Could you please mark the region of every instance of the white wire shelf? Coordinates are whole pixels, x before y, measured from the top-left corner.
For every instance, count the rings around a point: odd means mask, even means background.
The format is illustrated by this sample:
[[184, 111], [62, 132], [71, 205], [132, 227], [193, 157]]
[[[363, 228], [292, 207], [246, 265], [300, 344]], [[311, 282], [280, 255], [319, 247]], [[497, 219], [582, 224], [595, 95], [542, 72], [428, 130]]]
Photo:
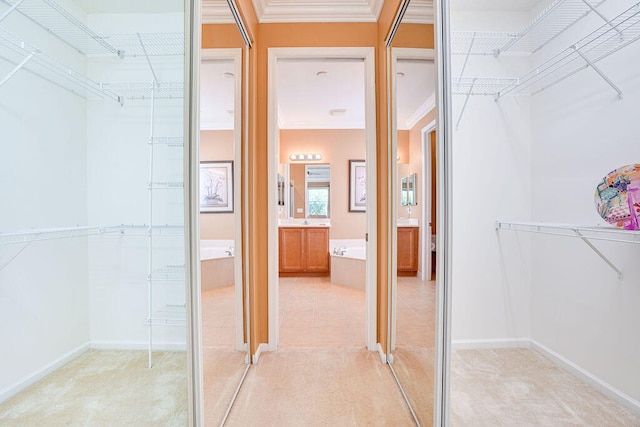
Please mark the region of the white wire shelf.
[[121, 34], [98, 34], [53, 0], [1, 0], [7, 7], [4, 13], [9, 14], [18, 12], [84, 55], [116, 55], [122, 58], [127, 57], [150, 56], [184, 56], [184, 32]]
[[121, 83], [102, 83], [101, 86], [114, 92], [121, 94], [127, 99], [142, 99], [144, 100], [153, 98], [156, 99], [182, 99], [184, 96], [184, 86], [183, 82], [144, 83], [130, 83], [125, 82]]
[[518, 83], [519, 79], [517, 78], [506, 78], [484, 77], [454, 77], [452, 80], [452, 94], [475, 95], [494, 95], [504, 89]]
[[183, 32], [168, 32], [166, 33], [147, 33], [125, 34], [111, 34], [103, 36], [104, 40], [117, 47], [123, 57], [142, 57], [146, 56], [150, 57], [163, 56], [183, 56], [185, 40]]
[[6, 232], [0, 232], [0, 245], [9, 244], [18, 244], [29, 243], [37, 241], [53, 240], [70, 238], [91, 236], [103, 234], [106, 232], [102, 227], [94, 226], [77, 226], [73, 227], [64, 227], [44, 228], [21, 230]]
[[623, 278], [622, 270], [616, 266], [613, 262], [591, 243], [592, 240], [634, 244], [640, 244], [640, 231], [634, 230], [625, 230], [608, 226], [602, 226], [598, 225], [592, 226], [565, 224], [560, 224], [537, 222], [506, 222], [496, 221], [496, 230], [506, 230], [564, 237], [577, 238], [583, 241], [608, 265], [617, 273], [619, 278]]
[[153, 270], [148, 276], [148, 280], [153, 281], [183, 281], [185, 278], [185, 265], [169, 265], [164, 267]]
[[155, 181], [148, 184], [148, 190], [170, 190], [183, 189], [184, 185], [183, 181]]
[[498, 55], [509, 51], [533, 53], [537, 51], [570, 27], [590, 13], [596, 13], [600, 15], [597, 8], [607, 0], [594, 1], [590, 0], [554, 0], [521, 30], [517, 32], [476, 32], [468, 31], [452, 32], [452, 53], [460, 55]]
[[183, 303], [182, 305], [167, 305], [154, 312], [151, 318], [147, 319], [147, 323], [152, 326], [184, 326], [186, 323], [186, 307]]
[[498, 98], [510, 93], [519, 93], [529, 89], [531, 94], [536, 94], [552, 86], [586, 68], [591, 67], [622, 96], [622, 93], [594, 64], [636, 41], [640, 38], [640, 2], [633, 6], [576, 43], [553, 57], [520, 78], [517, 84], [511, 85], [497, 94]]
[[162, 145], [172, 147], [183, 147], [184, 143], [184, 137], [151, 137], [150, 140], [150, 144], [157, 145]]
[[[43, 28], [82, 54], [104, 54], [119, 55], [120, 51], [107, 40], [93, 31], [87, 26], [58, 4], [51, 0], [0, 0], [10, 8], [6, 10], [7, 14], [18, 12]], [[10, 12], [13, 7], [14, 12]]]
[[11, 33], [0, 28], [0, 58], [4, 59], [16, 67], [0, 81], [0, 86], [7, 82], [13, 75], [21, 70], [25, 70], [33, 73], [60, 87], [85, 98], [94, 97], [105, 99], [111, 99], [118, 102], [122, 101], [120, 95], [114, 91], [90, 79], [76, 71], [63, 65]]
[[184, 225], [171, 225], [167, 224], [163, 225], [154, 225], [150, 226], [146, 224], [136, 225], [135, 224], [129, 225], [121, 224], [123, 225], [110, 226], [101, 228], [106, 235], [115, 236], [180, 236], [184, 236]]

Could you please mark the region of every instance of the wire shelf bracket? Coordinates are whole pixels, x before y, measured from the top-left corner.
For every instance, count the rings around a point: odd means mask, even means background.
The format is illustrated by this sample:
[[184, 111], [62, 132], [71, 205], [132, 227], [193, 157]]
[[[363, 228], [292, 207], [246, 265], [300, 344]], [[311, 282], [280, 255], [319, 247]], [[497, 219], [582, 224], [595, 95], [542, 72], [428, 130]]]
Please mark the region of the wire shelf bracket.
[[621, 269], [593, 244], [592, 240], [615, 242], [623, 243], [640, 244], [640, 231], [628, 230], [624, 230], [611, 227], [593, 226], [586, 226], [566, 224], [539, 223], [529, 222], [505, 222], [497, 221], [495, 226], [496, 230], [506, 230], [541, 234], [565, 237], [579, 238], [603, 260], [611, 269], [615, 271], [619, 279], [623, 280], [623, 273]]

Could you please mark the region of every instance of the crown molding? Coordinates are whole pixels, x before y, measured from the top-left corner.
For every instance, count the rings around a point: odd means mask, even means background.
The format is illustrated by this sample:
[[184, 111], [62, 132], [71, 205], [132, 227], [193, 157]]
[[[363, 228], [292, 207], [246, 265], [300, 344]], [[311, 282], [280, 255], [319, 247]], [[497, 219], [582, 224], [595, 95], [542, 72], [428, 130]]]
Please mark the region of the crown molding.
[[433, 0], [411, 0], [411, 1], [402, 19], [402, 23], [421, 24], [432, 24], [435, 22], [434, 17], [434, 5]]
[[234, 20], [227, 3], [225, 0], [202, 0], [202, 24], [235, 24]]
[[435, 92], [421, 105], [417, 108], [415, 112], [408, 118], [405, 124], [405, 128], [400, 130], [410, 130], [427, 114], [436, 107]]
[[385, 0], [356, 0], [338, 1], [334, 0], [316, 1], [299, 1], [293, 4], [283, 0], [252, 0], [256, 14], [260, 23], [327, 22], [376, 22]]

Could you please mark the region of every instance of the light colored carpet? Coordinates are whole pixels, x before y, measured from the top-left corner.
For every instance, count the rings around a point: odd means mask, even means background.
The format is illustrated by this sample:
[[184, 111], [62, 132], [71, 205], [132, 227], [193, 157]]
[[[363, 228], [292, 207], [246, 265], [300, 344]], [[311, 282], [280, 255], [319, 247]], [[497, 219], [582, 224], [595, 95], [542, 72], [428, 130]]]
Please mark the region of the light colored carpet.
[[287, 350], [263, 354], [258, 363], [251, 368], [232, 410], [226, 426], [367, 426], [410, 426], [415, 424], [388, 367], [381, 363], [378, 354], [362, 350]]
[[597, 391], [576, 377], [558, 367], [542, 355], [532, 349], [506, 349], [484, 350], [459, 350], [452, 352], [451, 405], [451, 426], [458, 426], [640, 426], [640, 418]]
[[89, 350], [42, 380], [0, 405], [0, 426], [117, 426], [129, 425], [142, 426], [185, 426], [188, 420], [187, 397], [187, 361], [185, 352], [154, 352], [154, 368], [147, 369], [147, 351], [105, 351]]

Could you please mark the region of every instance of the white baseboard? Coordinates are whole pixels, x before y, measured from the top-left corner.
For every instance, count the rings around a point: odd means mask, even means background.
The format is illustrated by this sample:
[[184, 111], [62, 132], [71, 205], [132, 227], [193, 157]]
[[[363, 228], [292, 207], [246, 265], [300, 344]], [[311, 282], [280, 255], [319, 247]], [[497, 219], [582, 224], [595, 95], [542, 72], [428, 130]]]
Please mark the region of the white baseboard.
[[387, 363], [387, 356], [384, 351], [380, 343], [376, 343], [376, 348], [380, 357], [381, 361], [383, 364]]
[[531, 340], [528, 338], [507, 338], [505, 339], [481, 339], [459, 340], [452, 340], [451, 348], [454, 350], [483, 349], [513, 348], [531, 348]]
[[0, 391], [0, 403], [1, 403], [17, 394], [38, 381], [55, 371], [67, 363], [85, 353], [90, 348], [88, 343], [80, 346], [68, 352], [61, 357], [46, 365], [40, 369], [29, 375]]
[[258, 347], [255, 354], [252, 357], [252, 363], [254, 363], [254, 364], [258, 362], [262, 352], [266, 352], [270, 351], [270, 349], [269, 345], [265, 343], [261, 343]]
[[600, 392], [631, 411], [636, 415], [640, 417], [640, 402], [609, 384], [547, 347], [533, 340], [530, 340], [532, 348], [551, 360], [554, 364], [584, 381]]
[[[89, 345], [90, 349], [103, 350], [148, 350], [148, 341], [92, 341]], [[159, 342], [153, 344], [153, 351], [186, 351], [186, 344], [177, 342]]]

